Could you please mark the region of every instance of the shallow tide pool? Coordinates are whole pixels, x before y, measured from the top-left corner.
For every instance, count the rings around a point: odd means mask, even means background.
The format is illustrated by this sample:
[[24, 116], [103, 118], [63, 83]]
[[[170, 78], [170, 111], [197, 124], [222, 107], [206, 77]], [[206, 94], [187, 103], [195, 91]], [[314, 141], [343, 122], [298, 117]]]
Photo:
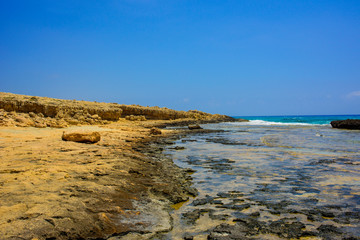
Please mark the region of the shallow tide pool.
[[171, 155], [177, 165], [195, 170], [192, 174], [194, 186], [199, 192], [198, 196], [173, 208], [172, 216], [174, 224], [173, 230], [156, 236], [155, 239], [303, 239], [360, 239], [360, 131], [340, 130], [326, 126], [255, 126], [232, 123], [204, 125], [204, 128], [225, 130], [221, 132], [192, 135], [177, 141], [176, 145], [186, 148], [182, 150], [167, 149], [166, 153]]

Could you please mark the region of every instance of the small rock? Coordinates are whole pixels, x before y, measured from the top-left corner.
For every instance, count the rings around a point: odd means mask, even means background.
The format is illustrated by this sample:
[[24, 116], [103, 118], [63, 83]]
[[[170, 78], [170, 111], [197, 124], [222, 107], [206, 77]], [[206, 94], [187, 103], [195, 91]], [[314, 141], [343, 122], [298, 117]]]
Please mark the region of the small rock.
[[169, 149], [179, 150], [183, 150], [186, 148], [181, 146], [177, 146]]
[[187, 223], [192, 225], [195, 224], [196, 220], [198, 220], [203, 212], [202, 211], [201, 209], [195, 209], [197, 210], [190, 211], [182, 214], [182, 219], [187, 222]]
[[100, 133], [98, 132], [77, 132], [67, 133], [63, 132], [62, 139], [62, 140], [67, 141], [71, 141], [85, 143], [95, 143], [99, 141], [100, 141]]
[[185, 168], [187, 169], [184, 169], [186, 173], [192, 174], [196, 172], [197, 171], [190, 168]]
[[203, 128], [199, 126], [201, 125], [195, 124], [191, 125], [188, 125], [188, 129], [193, 130], [197, 129], [201, 129]]
[[162, 133], [163, 132], [159, 129], [154, 127], [150, 129], [150, 134], [153, 135], [161, 135]]
[[193, 240], [194, 238], [191, 234], [187, 233], [185, 233], [183, 239], [186, 240]]
[[214, 199], [213, 197], [206, 195], [206, 197], [202, 199], [198, 199], [194, 200], [192, 204], [195, 206], [204, 205], [210, 203], [212, 203]]

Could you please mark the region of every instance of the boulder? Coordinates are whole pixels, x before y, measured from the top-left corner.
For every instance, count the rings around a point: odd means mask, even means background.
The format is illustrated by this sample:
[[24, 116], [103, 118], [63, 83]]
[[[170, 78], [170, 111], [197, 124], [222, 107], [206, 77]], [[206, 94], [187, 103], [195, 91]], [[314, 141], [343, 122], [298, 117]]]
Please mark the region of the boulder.
[[161, 130], [157, 128], [154, 127], [150, 129], [150, 134], [153, 135], [158, 135], [162, 134]]
[[330, 123], [333, 128], [349, 129], [360, 130], [360, 119], [346, 119], [348, 120], [343, 120], [333, 121]]
[[201, 125], [195, 124], [191, 125], [188, 125], [188, 129], [192, 130], [199, 129], [203, 129], [199, 126]]
[[71, 141], [85, 143], [95, 143], [99, 141], [100, 141], [101, 137], [99, 132], [75, 132], [67, 133], [63, 132], [62, 139], [62, 140], [67, 141]]

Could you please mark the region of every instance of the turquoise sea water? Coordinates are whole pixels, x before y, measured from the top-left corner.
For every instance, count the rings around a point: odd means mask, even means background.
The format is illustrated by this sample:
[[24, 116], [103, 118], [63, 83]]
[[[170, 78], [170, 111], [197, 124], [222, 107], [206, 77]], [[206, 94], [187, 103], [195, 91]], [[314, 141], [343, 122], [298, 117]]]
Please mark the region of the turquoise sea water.
[[185, 234], [196, 237], [193, 239], [360, 239], [360, 130], [333, 129], [329, 123], [334, 120], [360, 118], [360, 114], [344, 116], [297, 116], [239, 117], [251, 120], [247, 122], [233, 122], [201, 125], [205, 129], [210, 129], [214, 132], [192, 134], [175, 142], [182, 150], [169, 149], [165, 152], [170, 155], [176, 164], [184, 168], [190, 168], [195, 172], [191, 175], [194, 187], [199, 191], [199, 195], [191, 199], [173, 212], [174, 227], [171, 231], [155, 239], [184, 239]]
[[241, 118], [249, 120], [254, 124], [262, 125], [289, 124], [299, 125], [314, 124], [318, 124], [323, 125], [330, 124], [330, 122], [335, 120], [354, 119], [360, 119], [360, 115], [301, 115], [297, 116], [236, 116], [233, 118]]

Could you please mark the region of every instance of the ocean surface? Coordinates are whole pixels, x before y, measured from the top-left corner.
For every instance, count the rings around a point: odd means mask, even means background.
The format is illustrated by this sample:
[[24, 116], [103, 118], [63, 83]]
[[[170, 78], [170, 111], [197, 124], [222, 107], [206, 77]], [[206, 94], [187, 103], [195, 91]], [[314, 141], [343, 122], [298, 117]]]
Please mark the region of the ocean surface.
[[245, 236], [252, 239], [360, 239], [360, 130], [332, 129], [329, 123], [333, 120], [360, 118], [360, 116], [353, 115], [349, 116], [298, 116], [240, 117], [250, 120], [249, 122], [237, 122], [201, 125], [203, 128], [216, 130], [210, 133], [193, 134], [177, 141], [176, 146], [183, 147], [183, 150], [177, 150], [170, 146], [166, 151], [180, 167], [192, 169], [193, 186], [199, 191], [199, 195], [186, 202], [175, 206], [172, 215], [174, 226], [172, 231], [159, 235], [156, 239], [182, 239], [193, 236], [197, 239], [222, 239], [221, 237]]
[[349, 119], [360, 119], [360, 115], [305, 115], [299, 116], [242, 116], [244, 117], [238, 116], [234, 116], [234, 118], [240, 118], [250, 120], [249, 125], [305, 125], [328, 125], [331, 121]]

